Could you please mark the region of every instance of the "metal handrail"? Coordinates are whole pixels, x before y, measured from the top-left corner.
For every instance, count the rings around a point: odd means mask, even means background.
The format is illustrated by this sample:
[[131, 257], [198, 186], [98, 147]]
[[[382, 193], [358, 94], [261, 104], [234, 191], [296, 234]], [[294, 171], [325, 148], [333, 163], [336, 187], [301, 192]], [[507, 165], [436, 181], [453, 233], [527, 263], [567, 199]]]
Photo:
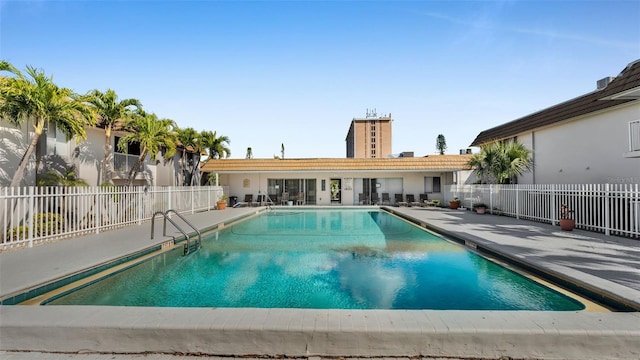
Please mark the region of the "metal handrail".
[[[168, 216], [170, 212], [174, 213], [188, 225], [197, 233], [198, 237], [198, 248], [200, 248], [201, 244], [201, 232], [190, 222], [180, 214], [174, 210], [170, 209], [165, 212], [165, 216], [171, 221], [171, 220]], [[166, 227], [166, 222], [165, 225]]]
[[[168, 217], [167, 213], [170, 211], [176, 212], [173, 210], [169, 210], [166, 212], [158, 211], [153, 214], [151, 221], [151, 239], [155, 238], [154, 237], [154, 226], [155, 218], [158, 214], [162, 215], [164, 219], [163, 228], [163, 236], [167, 236], [166, 231], [166, 224], [167, 220], [182, 233], [185, 237], [187, 242], [185, 248], [184, 255], [189, 255], [191, 247], [190, 246], [190, 238], [188, 234], [176, 223], [172, 219]], [[198, 249], [200, 246], [201, 240], [200, 236], [200, 232], [194, 228], [198, 234], [199, 238], [198, 241]], [[183, 217], [178, 214], [178, 216], [182, 218], [186, 221]], [[189, 225], [193, 227], [190, 223]]]

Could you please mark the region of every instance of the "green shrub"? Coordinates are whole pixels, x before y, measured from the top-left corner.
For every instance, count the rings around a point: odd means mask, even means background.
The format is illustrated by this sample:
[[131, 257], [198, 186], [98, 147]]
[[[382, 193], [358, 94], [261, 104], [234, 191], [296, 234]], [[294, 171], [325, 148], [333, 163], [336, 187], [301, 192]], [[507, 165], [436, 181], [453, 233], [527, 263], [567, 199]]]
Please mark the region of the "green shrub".
[[63, 218], [59, 214], [51, 213], [37, 213], [34, 218], [34, 226], [35, 234], [33, 235], [39, 236], [50, 235], [60, 233], [63, 227]]
[[11, 228], [8, 232], [7, 236], [10, 241], [15, 241], [24, 240], [29, 237], [28, 236], [29, 232], [29, 228], [25, 226], [19, 225], [21, 226]]

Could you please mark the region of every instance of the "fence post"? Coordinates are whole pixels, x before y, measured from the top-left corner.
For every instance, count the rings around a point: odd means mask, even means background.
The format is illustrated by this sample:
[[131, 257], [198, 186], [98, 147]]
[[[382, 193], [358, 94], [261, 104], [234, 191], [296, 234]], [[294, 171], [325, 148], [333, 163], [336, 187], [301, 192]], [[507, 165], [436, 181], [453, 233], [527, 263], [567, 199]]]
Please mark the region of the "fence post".
[[489, 208], [490, 214], [493, 214], [493, 207], [494, 209], [493, 202], [493, 192], [494, 194], [493, 188], [493, 184], [489, 184]]
[[101, 214], [101, 199], [102, 191], [107, 188], [100, 187], [96, 187], [96, 206], [94, 218], [95, 233], [98, 234], [99, 232], [99, 226]]
[[519, 187], [515, 186], [512, 187], [515, 188], [516, 195], [515, 193], [516, 201], [516, 219], [520, 219], [519, 203], [520, 191]]
[[556, 214], [557, 216], [556, 207], [556, 201], [555, 184], [551, 184], [551, 202], [550, 213], [551, 223], [553, 226], [557, 225], [557, 221]]
[[195, 213], [194, 208], [194, 200], [195, 202], [194, 193], [194, 186], [192, 186], [190, 187], [191, 191], [191, 214], [193, 214]]
[[609, 199], [610, 195], [610, 184], [606, 182], [605, 187], [605, 199], [604, 203], [605, 227], [605, 235], [610, 235], [610, 203]]
[[149, 190], [148, 189], [148, 185], [146, 185], [142, 190], [141, 192], [140, 187], [137, 187], [137, 196], [138, 200], [137, 203], [139, 204], [137, 208], [138, 224], [139, 225], [143, 224], [142, 223], [143, 211], [144, 206], [143, 201], [144, 203], [144, 195], [146, 191], [145, 189]]
[[167, 205], [168, 206], [166, 210], [172, 209], [172, 194], [171, 192], [172, 186], [168, 186], [167, 189], [167, 194], [168, 198]]
[[35, 187], [30, 185], [29, 190], [29, 216], [28, 220], [29, 234], [29, 243], [28, 247], [31, 248], [33, 247], [34, 231], [34, 220], [36, 212], [35, 207]]

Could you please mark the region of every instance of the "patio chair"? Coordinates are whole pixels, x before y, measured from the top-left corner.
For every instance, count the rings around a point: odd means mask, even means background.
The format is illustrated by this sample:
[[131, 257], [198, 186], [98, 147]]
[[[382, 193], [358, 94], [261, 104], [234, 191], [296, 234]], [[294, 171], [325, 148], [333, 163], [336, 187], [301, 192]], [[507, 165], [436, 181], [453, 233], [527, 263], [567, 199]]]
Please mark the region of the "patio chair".
[[371, 196], [371, 204], [376, 205], [378, 205], [379, 201], [379, 197], [378, 193], [372, 193]]
[[395, 194], [395, 205], [399, 207], [402, 206], [408, 206], [408, 204], [407, 202], [403, 200], [403, 195], [401, 194]]
[[407, 202], [409, 206], [420, 206], [420, 202], [416, 201], [414, 195], [412, 194], [407, 194], [406, 197], [406, 202]]
[[265, 195], [263, 195], [259, 194], [258, 196], [257, 194], [256, 201], [251, 202], [251, 206], [262, 206], [265, 201]]
[[296, 204], [299, 205], [304, 205], [305, 203], [305, 199], [304, 192], [299, 192], [296, 200]]
[[432, 206], [436, 206], [436, 203], [428, 199], [428, 195], [425, 193], [419, 195], [420, 201], [420, 205], [421, 207]]
[[289, 200], [289, 193], [287, 192], [283, 192], [282, 195], [281, 201], [281, 205], [287, 205], [287, 204]]
[[358, 196], [358, 204], [363, 205], [365, 205], [367, 203], [367, 199], [364, 193], [359, 193]]
[[385, 203], [389, 205], [391, 202], [390, 203], [390, 198], [389, 193], [382, 193], [382, 202], [380, 202], [384, 205]]
[[244, 201], [239, 202], [233, 207], [244, 207], [251, 206], [253, 201], [253, 195], [251, 194], [245, 194], [245, 196]]

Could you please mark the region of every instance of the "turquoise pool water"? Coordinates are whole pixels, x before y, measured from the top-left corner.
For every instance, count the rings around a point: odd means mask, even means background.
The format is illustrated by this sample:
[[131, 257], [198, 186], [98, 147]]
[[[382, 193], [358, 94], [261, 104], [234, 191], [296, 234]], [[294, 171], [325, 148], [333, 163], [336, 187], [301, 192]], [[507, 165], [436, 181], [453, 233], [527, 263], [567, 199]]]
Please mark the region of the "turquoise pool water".
[[49, 302], [53, 305], [104, 305], [182, 307], [334, 308], [345, 309], [452, 309], [475, 310], [580, 310], [585, 307], [579, 302], [492, 262], [468, 250], [384, 212], [356, 210], [321, 210], [277, 211], [262, 214], [205, 237], [200, 251], [182, 257], [180, 247]]

